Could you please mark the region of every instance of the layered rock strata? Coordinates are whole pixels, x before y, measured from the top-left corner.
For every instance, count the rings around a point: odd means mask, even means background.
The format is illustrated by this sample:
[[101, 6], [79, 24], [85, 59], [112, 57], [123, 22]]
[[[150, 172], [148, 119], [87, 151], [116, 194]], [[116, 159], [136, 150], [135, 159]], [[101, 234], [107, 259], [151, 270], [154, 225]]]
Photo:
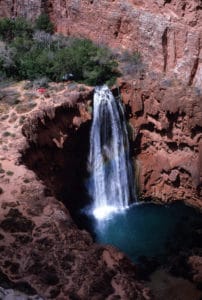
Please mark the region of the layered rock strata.
[[117, 48], [122, 50], [139, 51], [148, 67], [157, 72], [163, 72], [170, 76], [174, 76], [189, 85], [193, 85], [199, 88], [201, 87], [202, 75], [202, 0], [152, 0], [146, 1], [132, 0], [124, 1], [118, 0], [114, 1], [110, 0], [99, 1], [95, 0], [66, 0], [60, 1], [52, 0], [44, 1], [40, 0], [36, 1], [28, 0], [7, 0], [5, 1], [0, 1], [0, 17], [6, 16], [11, 17], [22, 16], [32, 19], [42, 12], [48, 13], [55, 25], [55, 30], [59, 33], [63, 34], [89, 38], [101, 44], [107, 44], [112, 48]]
[[69, 0], [59, 1], [49, 0], [48, 11], [56, 27], [56, 31], [68, 35], [84, 36], [93, 40], [101, 44], [107, 44], [112, 48], [117, 48], [122, 50], [139, 51], [148, 67], [155, 72], [163, 72], [170, 76], [174, 76], [187, 84], [201, 88], [202, 76], [202, 4], [200, 0], [171, 1], [161, 0], [157, 0], [141, 1], [137, 0], [123, 1], [119, 0], [113, 1], [108, 0], [102, 1], [79, 1]]

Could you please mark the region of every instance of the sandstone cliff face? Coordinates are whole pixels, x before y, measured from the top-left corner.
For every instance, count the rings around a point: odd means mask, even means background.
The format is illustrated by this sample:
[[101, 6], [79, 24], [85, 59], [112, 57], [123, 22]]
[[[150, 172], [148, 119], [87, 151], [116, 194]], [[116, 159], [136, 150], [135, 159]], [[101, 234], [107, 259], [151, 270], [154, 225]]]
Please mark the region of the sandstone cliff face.
[[170, 76], [174, 76], [188, 84], [201, 88], [202, 68], [202, 4], [201, 0], [148, 0], [141, 1], [139, 0], [117, 1], [107, 0], [102, 1], [94, 0], [61, 0], [63, 1], [51, 0], [46, 1], [40, 0], [35, 1], [29, 0], [0, 0], [0, 17], [5, 16], [24, 16], [32, 19], [40, 13], [44, 11], [49, 13], [55, 25], [55, 29], [60, 33], [69, 35], [84, 36], [93, 40], [99, 43], [105, 43], [114, 48], [137, 50], [142, 54], [144, 61], [152, 70], [165, 73]]
[[152, 71], [163, 72], [170, 76], [174, 76], [183, 81], [187, 84], [201, 87], [202, 69], [202, 4], [200, 0], [184, 1], [170, 0], [172, 1], [160, 0], [138, 1], [140, 0], [122, 1], [118, 0], [114, 1], [87, 1], [64, 0], [59, 2], [51, 0], [48, 10], [56, 26], [56, 30], [61, 33], [70, 35], [83, 36], [87, 37], [99, 43], [106, 43], [111, 47], [132, 50], [138, 50], [142, 55], [144, 61]]

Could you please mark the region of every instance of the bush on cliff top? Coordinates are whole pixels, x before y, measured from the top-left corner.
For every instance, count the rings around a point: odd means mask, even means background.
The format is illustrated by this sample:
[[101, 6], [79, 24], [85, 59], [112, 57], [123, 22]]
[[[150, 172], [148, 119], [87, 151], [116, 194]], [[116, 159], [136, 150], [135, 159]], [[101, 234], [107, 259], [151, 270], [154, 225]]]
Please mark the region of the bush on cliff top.
[[30, 23], [23, 18], [19, 17], [15, 19], [4, 18], [0, 20], [0, 39], [5, 42], [10, 42], [16, 37], [22, 37], [26, 38], [31, 37], [33, 33], [33, 29], [31, 23]]
[[105, 47], [99, 47], [89, 40], [83, 39], [62, 37], [57, 35], [52, 35], [53, 30], [53, 26], [46, 15], [40, 15], [32, 27], [29, 22], [21, 18], [13, 19], [4, 19], [0, 20], [0, 76], [8, 77], [12, 77], [19, 80], [24, 79], [34, 80], [45, 76], [54, 81], [60, 81], [72, 74], [73, 79], [79, 82], [83, 82], [90, 85], [102, 84], [106, 82], [111, 83], [115, 80], [118, 75], [117, 68], [118, 65], [111, 52]]
[[0, 77], [11, 77], [19, 80], [26, 79], [33, 80], [45, 77], [53, 81], [59, 81], [70, 78], [76, 81], [91, 85], [99, 85], [104, 83], [113, 84], [119, 75], [118, 68], [118, 61], [119, 61], [122, 72], [130, 74], [141, 67], [141, 58], [138, 52], [133, 55], [126, 53], [121, 57], [116, 58], [108, 48], [94, 44], [92, 41], [85, 39], [71, 38], [53, 34], [53, 25], [50, 21], [47, 15], [43, 14], [37, 18], [33, 26], [26, 20], [22, 18], [10, 19], [5, 18], [0, 20]]
[[46, 14], [43, 14], [39, 15], [35, 22], [35, 29], [38, 30], [42, 30], [48, 33], [53, 34], [54, 30], [54, 26], [52, 22], [50, 20], [48, 15]]

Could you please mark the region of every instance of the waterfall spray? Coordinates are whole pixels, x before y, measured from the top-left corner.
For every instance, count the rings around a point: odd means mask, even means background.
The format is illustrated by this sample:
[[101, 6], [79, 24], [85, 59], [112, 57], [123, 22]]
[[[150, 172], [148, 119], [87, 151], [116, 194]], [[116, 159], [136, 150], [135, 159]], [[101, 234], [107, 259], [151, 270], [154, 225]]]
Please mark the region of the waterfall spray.
[[115, 99], [113, 95], [107, 86], [102, 86], [95, 89], [94, 97], [93, 120], [90, 137], [90, 144], [89, 163], [90, 177], [89, 192], [93, 200], [93, 213], [96, 218], [104, 218], [111, 213], [114, 212], [126, 209], [129, 205], [130, 201], [134, 201], [135, 197], [133, 174], [132, 165], [130, 160], [128, 134], [126, 126], [126, 122], [123, 108], [121, 103]]

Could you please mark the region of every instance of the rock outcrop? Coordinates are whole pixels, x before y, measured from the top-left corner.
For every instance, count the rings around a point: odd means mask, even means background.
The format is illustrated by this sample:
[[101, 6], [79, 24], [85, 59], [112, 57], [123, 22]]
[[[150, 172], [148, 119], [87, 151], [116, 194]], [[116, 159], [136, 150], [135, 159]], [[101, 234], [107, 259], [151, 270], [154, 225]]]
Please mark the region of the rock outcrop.
[[134, 150], [136, 154], [136, 168], [139, 179], [139, 188], [143, 198], [151, 197], [159, 201], [168, 202], [175, 200], [184, 200], [191, 205], [202, 208], [201, 198], [202, 194], [201, 163], [202, 118], [202, 93], [191, 87], [186, 87], [178, 82], [163, 78], [159, 78], [158, 82], [150, 80], [134, 80], [130, 82], [120, 83], [122, 97], [128, 109], [128, 117], [133, 129], [134, 146]]
[[0, 1], [0, 17], [7, 16], [13, 17], [22, 16], [32, 19], [44, 11], [49, 14], [55, 25], [55, 30], [59, 33], [76, 36], [89, 38], [101, 44], [107, 44], [112, 48], [124, 49], [140, 52], [145, 63], [155, 72], [163, 72], [170, 76], [174, 76], [189, 85], [193, 85], [199, 88], [201, 87], [202, 69], [202, 5], [201, 0], [146, 0], [142, 1], [138, 0], [132, 0], [124, 1], [118, 0], [114, 1], [110, 0], [99, 1], [95, 0], [66, 0], [62, 1], [52, 0], [45, 1], [39, 0], [35, 1], [29, 0], [8, 0], [4, 1]]
[[[19, 293], [5, 290], [9, 288], [20, 291], [27, 295], [32, 294], [34, 299], [111, 299], [149, 299], [148, 290], [136, 279], [136, 268], [124, 255], [112, 247], [105, 247], [94, 243], [89, 233], [83, 230], [79, 230], [65, 206], [55, 198], [63, 184], [75, 190], [75, 180], [80, 174], [72, 176], [75, 168], [79, 174], [78, 164], [80, 160], [78, 155], [82, 148], [75, 152], [75, 140], [81, 126], [86, 123], [90, 117], [88, 109], [92, 96], [92, 89], [83, 88], [79, 93], [80, 87], [76, 85], [53, 84], [49, 89], [42, 89], [28, 88], [24, 89], [22, 82], [15, 85], [5, 85], [1, 90], [1, 99], [0, 108], [1, 112], [0, 127], [2, 133], [0, 147], [0, 284], [5, 289], [0, 289], [0, 294]], [[62, 181], [63, 173], [62, 168], [58, 169], [59, 164], [65, 162], [66, 172], [70, 174], [72, 181]], [[66, 192], [64, 204], [70, 205], [71, 193]], [[25, 163], [37, 173], [32, 172], [24, 165]], [[85, 142], [85, 136], [79, 145]], [[66, 163], [64, 157], [68, 157]]]
[[18, 17], [24, 17], [30, 19], [34, 19], [45, 9], [44, 4], [45, 1], [41, 0], [35, 0], [37, 1], [29, 0], [0, 0], [0, 18], [3, 17], [9, 17], [13, 18]]
[[141, 1], [137, 0], [123, 1], [119, 0], [113, 1], [109, 0], [101, 1], [81, 1], [69, 0], [61, 1], [49, 0], [49, 7], [47, 10], [55, 24], [57, 32], [69, 35], [84, 36], [102, 44], [107, 44], [112, 48], [117, 48], [123, 50], [139, 51], [148, 67], [155, 72], [163, 72], [170, 76], [174, 76], [189, 85], [193, 85], [200, 88], [202, 79], [202, 4], [200, 0], [179, 0], [181, 1], [173, 0], [169, 1], [163, 0], [148, 0]]

